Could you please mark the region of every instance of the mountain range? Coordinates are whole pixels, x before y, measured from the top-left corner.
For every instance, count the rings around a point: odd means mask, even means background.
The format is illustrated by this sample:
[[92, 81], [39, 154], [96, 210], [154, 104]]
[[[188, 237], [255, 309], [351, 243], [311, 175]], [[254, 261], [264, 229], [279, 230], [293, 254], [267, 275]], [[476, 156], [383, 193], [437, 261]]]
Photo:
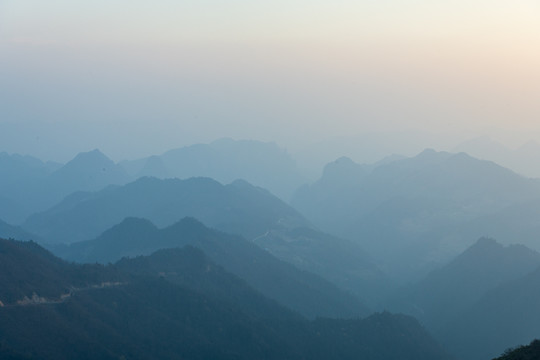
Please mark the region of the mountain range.
[[13, 224], [20, 224], [32, 213], [45, 210], [60, 201], [65, 197], [75, 191], [95, 191], [112, 184], [122, 184], [128, 182], [129, 178], [126, 172], [119, 166], [113, 162], [98, 150], [78, 154], [73, 160], [64, 165], [55, 163], [44, 163], [37, 159], [29, 157], [24, 157], [17, 155], [8, 155], [3, 152], [0, 156], [0, 173], [4, 174], [0, 184], [0, 197], [5, 198], [0, 203], [0, 210], [1, 218]]
[[510, 148], [497, 141], [486, 136], [483, 136], [465, 141], [454, 148], [452, 152], [465, 152], [477, 158], [495, 162], [520, 174], [527, 177], [536, 178], [540, 178], [540, 167], [537, 160], [540, 156], [540, 143], [531, 140], [515, 148]]
[[[357, 242], [383, 264], [383, 270], [403, 281], [418, 279], [431, 270], [443, 264], [472, 244], [474, 240], [487, 235], [498, 239], [498, 234], [490, 222], [479, 222], [483, 217], [494, 217], [514, 207], [521, 207], [540, 198], [540, 181], [525, 178], [492, 162], [475, 159], [463, 153], [455, 154], [426, 150], [415, 157], [384, 163], [371, 169], [343, 158], [327, 166], [321, 179], [311, 185], [299, 189], [291, 204], [315, 225], [323, 230]], [[521, 242], [521, 238], [513, 238], [511, 242]], [[522, 220], [519, 224], [530, 226], [535, 224], [525, 224]]]
[[111, 186], [97, 192], [74, 193], [55, 206], [44, 212], [33, 215], [23, 224], [23, 228], [42, 236], [45, 241], [67, 243], [91, 239], [127, 217], [138, 217], [148, 219], [160, 227], [168, 226], [187, 216], [195, 217], [206, 225], [225, 231], [242, 235], [249, 239], [263, 234], [270, 228], [289, 228], [310, 225], [299, 213], [264, 189], [252, 186], [244, 181], [238, 180], [228, 185], [223, 185], [211, 178], [169, 179], [162, 180], [148, 177], [139, 179], [124, 186]]
[[289, 200], [296, 188], [305, 183], [306, 179], [298, 168], [296, 163], [288, 153], [274, 143], [246, 140], [235, 140], [224, 138], [207, 144], [197, 144], [168, 151], [163, 154], [132, 161], [124, 161], [119, 163], [134, 178], [149, 176], [160, 178], [169, 178], [174, 177], [182, 179], [194, 177], [210, 177], [222, 183], [228, 183], [241, 179], [260, 187], [267, 189], [285, 201]]
[[93, 240], [76, 243], [66, 246], [53, 248], [57, 254], [70, 261], [110, 263], [115, 262], [126, 256], [133, 257], [141, 255], [148, 255], [159, 249], [182, 247], [188, 245], [201, 249], [215, 262], [231, 273], [241, 278], [264, 295], [310, 318], [318, 316], [341, 317], [355, 317], [368, 315], [369, 311], [357, 298], [339, 289], [331, 283], [313, 274], [300, 270], [284, 261], [280, 261], [257, 246], [239, 237], [209, 229], [195, 219], [186, 218], [164, 229], [159, 229], [148, 220], [128, 218]]
[[[42, 213], [33, 215], [23, 224], [23, 228], [38, 235], [47, 243], [70, 243], [92, 239], [128, 217], [146, 218], [161, 228], [169, 226], [187, 216], [196, 218], [206, 225], [224, 231], [242, 236], [278, 258], [335, 283], [343, 289], [355, 294], [367, 302], [371, 307], [376, 308], [382, 297], [392, 288], [392, 284], [367, 253], [356, 243], [319, 232], [298, 212], [267, 191], [239, 180], [225, 186], [209, 178], [171, 179], [142, 178], [136, 181], [120, 187], [109, 187], [98, 192], [88, 193], [75, 193], [56, 206]], [[114, 249], [109, 249], [111, 256], [115, 256]], [[101, 260], [111, 261], [102, 254]]]
[[520, 278], [530, 273], [540, 266], [540, 254], [522, 245], [512, 245], [504, 246], [492, 239], [482, 238], [457, 257], [444, 266], [429, 273], [424, 279], [413, 285], [405, 287], [393, 301], [396, 306], [388, 306], [391, 310], [413, 315], [431, 330], [437, 333], [463, 312], [468, 310], [490, 291], [503, 284]]
[[[2, 290], [2, 303], [0, 307], [0, 355], [9, 359], [67, 359], [71, 358], [106, 359], [130, 358], [135, 359], [209, 359], [356, 359], [360, 353], [367, 360], [392, 359], [451, 359], [412, 318], [386, 313], [373, 315], [363, 320], [342, 320], [322, 319], [308, 321], [263, 299], [247, 286], [204, 258], [203, 254], [192, 248], [157, 253], [148, 258], [124, 259], [117, 266], [79, 265], [63, 262], [35, 244], [0, 240], [0, 253], [2, 270], [13, 274]], [[252, 308], [244, 312], [241, 305], [245, 299], [235, 297], [240, 294], [259, 299]], [[264, 319], [271, 312], [280, 312], [280, 316]], [[46, 277], [50, 282], [32, 282], [39, 277]], [[224, 298], [218, 295], [224, 292], [230, 293]]]
[[208, 144], [198, 144], [169, 151], [161, 155], [155, 155], [142, 159], [115, 163], [97, 149], [77, 154], [73, 159], [65, 164], [53, 162], [44, 162], [34, 157], [15, 154], [0, 153], [0, 173], [4, 175], [0, 181], [0, 218], [12, 224], [20, 224], [33, 213], [46, 210], [76, 191], [98, 191], [109, 185], [122, 185], [145, 176], [157, 177], [162, 179], [169, 178], [211, 177], [222, 183], [228, 183], [241, 179], [265, 188], [288, 202], [295, 189], [306, 181], [289, 154], [274, 143], [243, 140], [221, 139]]

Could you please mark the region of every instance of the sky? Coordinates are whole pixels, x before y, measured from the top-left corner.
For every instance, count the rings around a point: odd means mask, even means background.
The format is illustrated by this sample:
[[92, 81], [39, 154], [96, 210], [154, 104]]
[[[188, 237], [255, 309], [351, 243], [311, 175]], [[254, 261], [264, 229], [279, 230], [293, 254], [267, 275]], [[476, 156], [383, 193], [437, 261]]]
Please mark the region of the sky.
[[422, 133], [427, 143], [451, 143], [486, 134], [515, 145], [533, 139], [540, 140], [540, 2], [529, 0], [451, 0], [332, 0], [249, 1], [245, 0], [152, 1], [98, 0], [93, 1], [55, 0], [0, 0], [0, 151], [23, 153], [65, 162], [78, 152], [98, 148], [116, 160], [139, 157], [198, 142], [208, 142], [220, 137], [247, 138], [277, 142], [287, 148], [297, 148], [332, 137], [363, 136], [367, 133]]

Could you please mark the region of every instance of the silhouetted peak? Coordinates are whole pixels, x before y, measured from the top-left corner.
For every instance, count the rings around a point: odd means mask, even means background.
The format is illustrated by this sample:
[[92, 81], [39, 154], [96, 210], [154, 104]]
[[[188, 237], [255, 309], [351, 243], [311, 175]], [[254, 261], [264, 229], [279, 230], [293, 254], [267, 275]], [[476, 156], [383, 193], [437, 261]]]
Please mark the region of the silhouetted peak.
[[458, 256], [456, 260], [469, 262], [472, 261], [474, 262], [481, 258], [497, 253], [502, 253], [504, 246], [493, 239], [486, 237], [482, 237]]
[[435, 150], [431, 148], [426, 148], [416, 156], [416, 159], [431, 160], [443, 160], [451, 156], [451, 154], [446, 152], [441, 151], [441, 152]]
[[157, 227], [150, 221], [146, 219], [134, 217], [127, 217], [120, 223], [105, 231], [102, 235], [106, 235], [110, 233], [115, 234], [127, 232], [135, 232], [152, 231], [156, 231]]
[[344, 183], [351, 181], [355, 182], [357, 180], [367, 175], [367, 170], [363, 166], [356, 163], [351, 159], [344, 156], [339, 158], [334, 161], [329, 163], [325, 166], [323, 170], [323, 174], [321, 178], [321, 183], [332, 183], [337, 182], [340, 184]]
[[167, 178], [171, 177], [168, 169], [161, 157], [153, 155], [147, 158], [144, 166], [142, 170], [140, 171], [139, 176], [151, 176], [161, 178]]
[[483, 237], [479, 239], [478, 239], [475, 244], [470, 247], [473, 248], [487, 248], [502, 247], [502, 245], [500, 244], [494, 239], [487, 237]]
[[337, 159], [333, 162], [330, 164], [342, 165], [346, 165], [350, 166], [357, 165], [353, 160], [348, 157], [344, 156], [341, 157]]
[[241, 179], [235, 179], [230, 185], [237, 188], [246, 189], [251, 189], [255, 188], [254, 186], [245, 180]]
[[94, 170], [96, 169], [106, 171], [106, 170], [115, 166], [114, 162], [105, 155], [97, 149], [87, 152], [82, 152], [78, 154], [70, 161], [59, 170], [60, 171], [68, 169], [73, 169], [79, 171], [83, 171]]
[[193, 217], [187, 216], [172, 225], [163, 230], [172, 231], [181, 231], [179, 232], [188, 231], [205, 232], [209, 230], [203, 223]]
[[482, 161], [475, 158], [464, 152], [460, 152], [456, 154], [455, 154], [450, 158], [454, 159], [458, 159], [464, 161], [476, 160], [480, 161]]
[[74, 159], [71, 161], [94, 160], [107, 161], [111, 161], [109, 158], [98, 149], [96, 149], [86, 152], [82, 152], [76, 155]]

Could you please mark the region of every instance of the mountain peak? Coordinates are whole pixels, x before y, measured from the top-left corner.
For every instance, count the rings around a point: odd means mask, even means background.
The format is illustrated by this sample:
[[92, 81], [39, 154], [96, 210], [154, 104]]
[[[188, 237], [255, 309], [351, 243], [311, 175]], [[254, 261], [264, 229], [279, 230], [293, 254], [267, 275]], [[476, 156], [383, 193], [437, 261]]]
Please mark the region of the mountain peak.
[[86, 152], [82, 152], [78, 154], [62, 168], [64, 169], [87, 169], [100, 167], [103, 169], [115, 166], [114, 162], [110, 159], [98, 149], [94, 149], [94, 150]]
[[483, 248], [481, 249], [489, 248], [502, 247], [502, 245], [495, 240], [495, 239], [487, 237], [482, 237], [477, 240], [475, 244], [474, 244], [469, 248]]
[[201, 222], [193, 217], [187, 216], [173, 224], [162, 230], [171, 233], [183, 233], [192, 232], [201, 233], [205, 233], [211, 230]]
[[112, 236], [116, 237], [118, 234], [131, 233], [141, 233], [152, 232], [157, 231], [157, 227], [150, 221], [146, 219], [142, 218], [132, 217], [126, 217], [122, 222], [105, 231], [101, 236], [106, 236], [104, 237]]

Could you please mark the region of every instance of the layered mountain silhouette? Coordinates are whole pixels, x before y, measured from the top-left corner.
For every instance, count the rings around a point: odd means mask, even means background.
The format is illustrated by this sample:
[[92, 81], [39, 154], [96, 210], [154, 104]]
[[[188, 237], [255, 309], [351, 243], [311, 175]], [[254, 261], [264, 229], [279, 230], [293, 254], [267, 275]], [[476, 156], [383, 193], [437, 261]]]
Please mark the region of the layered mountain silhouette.
[[[14, 155], [8, 156], [4, 153], [0, 158], [0, 172], [5, 176], [0, 182], [0, 196], [8, 199], [12, 204], [0, 202], [0, 213], [6, 221], [17, 224], [22, 222], [26, 217], [35, 212], [44, 210], [52, 206], [74, 191], [95, 191], [112, 184], [123, 184], [129, 181], [129, 177], [122, 167], [117, 165], [98, 150], [78, 154], [73, 160], [64, 165], [52, 163], [44, 163], [34, 158]], [[15, 212], [11, 207], [15, 208]]]
[[1, 220], [0, 221], [0, 238], [13, 239], [17, 239], [27, 241], [32, 240], [40, 242], [39, 236], [29, 233], [20, 227], [11, 225]]
[[22, 222], [25, 216], [34, 210], [27, 202], [27, 191], [32, 190], [50, 174], [62, 165], [51, 162], [45, 163], [38, 159], [30, 156], [24, 156], [16, 154], [9, 155], [3, 151], [0, 155], [0, 183], [0, 218], [12, 223]]
[[62, 189], [62, 192], [66, 195], [76, 191], [94, 191], [99, 190], [111, 184], [122, 184], [128, 182], [129, 178], [128, 175], [122, 167], [116, 164], [101, 152], [96, 149], [92, 151], [78, 154], [75, 158], [56, 171], [52, 173], [48, 181], [55, 186]]
[[[364, 359], [450, 359], [413, 318], [385, 313], [374, 315], [364, 320], [338, 320], [322, 319], [308, 321], [263, 300], [246, 312], [240, 309], [243, 299], [238, 304], [233, 293], [259, 297], [256, 293], [205, 259], [203, 255], [191, 248], [169, 253], [160, 252], [152, 257], [123, 260], [117, 266], [83, 265], [68, 264], [52, 256], [35, 244], [0, 240], [3, 270], [12, 271], [12, 279], [2, 290], [2, 304], [0, 308], [0, 354], [6, 358], [25, 359], [97, 358], [104, 359], [132, 358], [189, 359], [357, 359], [360, 353]], [[264, 319], [265, 311], [280, 311], [282, 315], [272, 320]], [[223, 299], [218, 295], [227, 289], [235, 289], [231, 295]], [[27, 281], [38, 277], [47, 278], [46, 282], [32, 283]], [[32, 297], [16, 298], [30, 292]], [[5, 294], [14, 294], [11, 299]]]
[[298, 314], [289, 310], [259, 293], [238, 277], [226, 271], [220, 266], [211, 261], [202, 251], [189, 245], [182, 248], [170, 248], [159, 250], [148, 256], [139, 256], [132, 258], [123, 258], [117, 262], [115, 267], [121, 271], [139, 276], [159, 277], [175, 284], [195, 290], [226, 302], [252, 317], [269, 320], [280, 321], [301, 318]]
[[24, 223], [23, 228], [36, 233], [49, 242], [63, 242], [67, 243], [95, 238], [104, 231], [127, 217], [138, 217], [148, 219], [160, 227], [168, 226], [187, 216], [195, 217], [207, 225], [229, 232], [240, 234], [248, 238], [254, 238], [273, 228], [289, 228], [309, 224], [299, 213], [267, 191], [239, 180], [227, 185], [223, 185], [216, 181], [208, 178], [193, 178], [185, 180], [173, 179], [142, 178], [136, 181], [120, 187], [110, 187], [94, 193], [75, 193], [57, 205], [46, 211], [32, 216]]
[[395, 288], [396, 284], [389, 279], [385, 273], [380, 270], [370, 255], [365, 252], [357, 243], [326, 234], [311, 228], [301, 227], [285, 231], [272, 230], [252, 240], [253, 242], [276, 257], [292, 264], [298, 268], [317, 274], [331, 281], [340, 287], [356, 295], [365, 301], [372, 308], [379, 309], [384, 300]]
[[166, 228], [160, 230], [148, 220], [129, 218], [118, 225], [113, 227], [94, 240], [71, 244], [69, 247], [57, 248], [57, 253], [66, 259], [81, 262], [99, 262], [103, 263], [114, 262], [126, 256], [148, 255], [159, 249], [182, 247], [188, 245], [201, 249], [215, 262], [230, 272], [243, 279], [251, 286], [266, 296], [308, 317], [324, 316], [337, 317], [366, 316], [369, 310], [353, 296], [339, 289], [334, 285], [313, 274], [302, 271], [287, 263], [277, 259], [254, 244], [239, 237], [208, 229], [204, 225], [192, 218], [186, 218]]
[[518, 173], [528, 177], [532, 177], [536, 178], [540, 177], [540, 166], [537, 164], [540, 157], [540, 144], [535, 141], [529, 141], [516, 148], [511, 149], [501, 143], [486, 136], [483, 136], [463, 142], [453, 149], [454, 152], [465, 152], [476, 158], [493, 161]]
[[[231, 233], [242, 235], [280, 259], [289, 262], [301, 269], [317, 274], [366, 300], [374, 307], [392, 285], [358, 244], [321, 233], [311, 228], [311, 224], [294, 209], [267, 191], [239, 180], [225, 186], [209, 178], [193, 178], [185, 180], [171, 179], [142, 178], [134, 182], [121, 187], [111, 187], [95, 193], [75, 193], [56, 206], [43, 213], [34, 215], [24, 224], [24, 228], [37, 233], [47, 242], [71, 242], [91, 239], [128, 217], [146, 218], [161, 228], [168, 226], [187, 216], [196, 218], [206, 225]], [[111, 261], [103, 256], [100, 260]], [[112, 248], [109, 254], [115, 254]], [[123, 251], [130, 250], [126, 246]]]
[[341, 159], [327, 166], [321, 179], [312, 185], [299, 190], [291, 203], [310, 220], [324, 230], [359, 242], [367, 251], [386, 264], [384, 270], [404, 279], [417, 278], [461, 252], [476, 239], [486, 235], [497, 237], [491, 226], [473, 226], [465, 235], [461, 230], [472, 222], [485, 216], [493, 216], [514, 206], [524, 204], [540, 197], [540, 181], [525, 178], [492, 162], [475, 159], [463, 153], [455, 154], [427, 150], [412, 158], [398, 160], [378, 166], [370, 170], [345, 159]]
[[416, 284], [404, 289], [398, 297], [394, 299], [394, 306], [390, 309], [413, 315], [433, 331], [438, 332], [457, 316], [471, 307], [491, 290], [512, 280], [517, 279], [531, 272], [540, 266], [540, 253], [529, 249], [522, 245], [515, 245], [503, 246], [492, 239], [482, 238], [448, 264], [443, 267], [432, 272], [424, 279]]
[[193, 177], [209, 177], [223, 183], [229, 183], [237, 179], [242, 179], [256, 185], [267, 189], [287, 202], [297, 187], [304, 183], [305, 179], [299, 171], [295, 162], [285, 150], [278, 147], [275, 143], [246, 140], [235, 140], [224, 138], [208, 144], [198, 144], [172, 150], [160, 155], [156, 155], [143, 159], [132, 161], [125, 161], [120, 163], [133, 177], [150, 176], [160, 178], [167, 178], [174, 177], [182, 179]]

